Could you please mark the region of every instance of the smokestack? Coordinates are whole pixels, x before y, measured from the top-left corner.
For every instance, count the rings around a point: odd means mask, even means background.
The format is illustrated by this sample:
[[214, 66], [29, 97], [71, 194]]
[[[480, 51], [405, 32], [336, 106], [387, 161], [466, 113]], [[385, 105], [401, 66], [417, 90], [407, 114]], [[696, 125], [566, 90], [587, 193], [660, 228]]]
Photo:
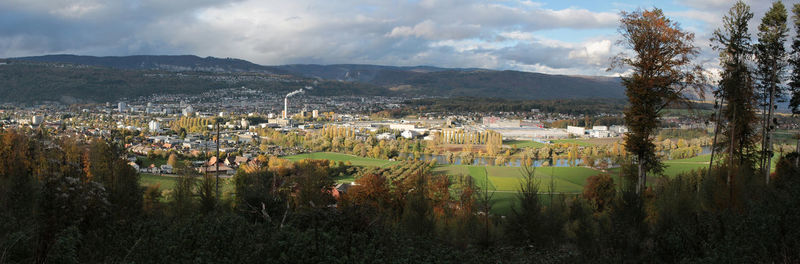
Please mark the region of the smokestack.
[[[289, 93], [285, 96], [284, 103], [284, 107], [283, 118], [286, 119], [288, 118], [288, 98], [292, 96], [300, 93], [304, 93], [305, 90], [303, 89], [299, 89], [297, 90]], [[313, 89], [313, 88], [309, 86], [307, 86], [304, 88], [310, 90]]]

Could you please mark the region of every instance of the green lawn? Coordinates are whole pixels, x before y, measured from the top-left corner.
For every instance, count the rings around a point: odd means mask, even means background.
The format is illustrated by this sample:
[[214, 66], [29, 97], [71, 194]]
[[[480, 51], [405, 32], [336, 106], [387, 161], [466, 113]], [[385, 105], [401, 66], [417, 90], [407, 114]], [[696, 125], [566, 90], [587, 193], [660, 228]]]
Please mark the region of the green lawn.
[[281, 157], [292, 161], [297, 161], [305, 159], [324, 159], [336, 162], [340, 161], [345, 162], [350, 161], [352, 165], [359, 166], [372, 166], [383, 167], [390, 166], [398, 161], [392, 161], [380, 159], [369, 158], [361, 157], [353, 155], [329, 152], [316, 152], [314, 153], [310, 153], [287, 156]]
[[156, 155], [152, 160], [150, 159], [146, 156], [137, 156], [137, 159], [140, 160], [142, 165], [145, 166], [150, 166], [148, 165], [153, 164], [156, 166], [160, 166], [166, 164], [167, 160], [168, 159]]
[[[487, 166], [449, 165], [440, 165], [433, 171], [438, 172], [442, 172], [453, 175], [470, 175], [475, 179], [479, 186], [483, 187], [488, 185], [490, 190], [501, 192], [516, 192], [519, 188], [519, 184], [522, 173], [521, 169], [517, 167]], [[549, 188], [551, 180], [551, 175], [554, 175], [553, 180], [555, 186], [555, 192], [572, 193], [582, 192], [586, 179], [591, 176], [599, 174], [599, 171], [587, 168], [579, 167], [538, 167], [535, 172], [535, 176], [540, 184], [540, 192], [549, 192]], [[486, 183], [487, 172], [489, 182]]]
[[[140, 186], [147, 186], [156, 184], [160, 184], [160, 190], [170, 190], [174, 188], [177, 181], [177, 177], [171, 176], [164, 176], [146, 173], [140, 173]], [[224, 178], [220, 179], [221, 187], [221, 192], [233, 192], [234, 186], [232, 178]]]
[[140, 173], [140, 185], [145, 186], [160, 184], [160, 189], [164, 190], [169, 189], [173, 189], [176, 183], [176, 177], [170, 177], [157, 175], [146, 173]]
[[503, 144], [511, 146], [515, 146], [518, 148], [525, 148], [536, 147], [536, 148], [545, 146], [545, 144], [539, 142], [528, 140], [506, 140], [502, 142], [504, 143]]

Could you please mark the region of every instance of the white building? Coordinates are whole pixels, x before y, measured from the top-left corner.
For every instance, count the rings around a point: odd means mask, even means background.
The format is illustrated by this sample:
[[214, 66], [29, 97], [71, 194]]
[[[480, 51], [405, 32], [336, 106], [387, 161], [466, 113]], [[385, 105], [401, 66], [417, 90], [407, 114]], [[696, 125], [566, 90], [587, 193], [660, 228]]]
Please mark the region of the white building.
[[611, 136], [611, 132], [607, 130], [596, 130], [592, 129], [594, 130], [589, 130], [589, 136], [595, 138], [606, 138]]
[[609, 130], [618, 134], [623, 134], [628, 132], [628, 128], [626, 126], [614, 125], [610, 127]]
[[149, 131], [154, 132], [155, 132], [159, 131], [160, 127], [160, 123], [159, 122], [155, 120], [151, 120], [148, 124]]
[[313, 110], [312, 111], [312, 118], [316, 118], [315, 119], [319, 117], [319, 110], [315, 110], [317, 109]]
[[592, 130], [604, 131], [608, 131], [609, 130], [608, 126], [594, 126], [593, 125]]
[[119, 112], [123, 112], [127, 111], [127, 104], [124, 102], [119, 102], [118, 105], [118, 110]]
[[567, 126], [567, 131], [568, 133], [581, 136], [585, 135], [586, 131], [585, 128], [581, 127], [571, 126]]
[[44, 117], [42, 116], [33, 116], [31, 121], [31, 125], [38, 125], [43, 123], [44, 121]]
[[411, 139], [415, 137], [416, 133], [414, 131], [410, 130], [406, 130], [401, 133], [401, 136], [407, 139]]
[[249, 121], [245, 120], [247, 119], [242, 118], [240, 124], [241, 122], [241, 126], [244, 130], [245, 129], [249, 128]]
[[381, 140], [394, 140], [395, 138], [395, 136], [390, 133], [383, 133], [376, 136], [376, 139]]
[[415, 125], [411, 124], [390, 124], [389, 127], [392, 130], [411, 130], [415, 129]]
[[188, 116], [194, 114], [195, 111], [191, 105], [189, 105], [182, 109], [182, 113], [184, 116]]

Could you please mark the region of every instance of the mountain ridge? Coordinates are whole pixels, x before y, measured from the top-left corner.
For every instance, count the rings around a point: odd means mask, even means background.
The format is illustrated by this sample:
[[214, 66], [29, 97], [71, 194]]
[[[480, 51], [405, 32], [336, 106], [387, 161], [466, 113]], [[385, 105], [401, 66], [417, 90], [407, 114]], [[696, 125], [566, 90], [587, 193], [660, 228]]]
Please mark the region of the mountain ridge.
[[467, 96], [472, 97], [518, 99], [563, 99], [586, 98], [624, 98], [624, 90], [619, 79], [615, 77], [558, 75], [508, 70], [495, 70], [475, 68], [446, 68], [431, 66], [394, 66], [363, 64], [333, 64], [329, 65], [309, 64], [294, 64], [270, 66], [256, 64], [246, 60], [231, 58], [200, 57], [195, 55], [154, 55], [108, 56], [103, 57], [62, 54], [11, 58], [5, 61], [23, 61], [43, 63], [59, 63], [103, 67], [120, 70], [116, 73], [106, 72], [111, 75], [126, 75], [125, 71], [205, 72], [227, 75], [238, 75], [252, 73], [289, 76], [293, 78], [341, 82], [337, 87], [359, 86], [349, 90], [390, 95], [412, 96], [419, 95], [451, 97]]

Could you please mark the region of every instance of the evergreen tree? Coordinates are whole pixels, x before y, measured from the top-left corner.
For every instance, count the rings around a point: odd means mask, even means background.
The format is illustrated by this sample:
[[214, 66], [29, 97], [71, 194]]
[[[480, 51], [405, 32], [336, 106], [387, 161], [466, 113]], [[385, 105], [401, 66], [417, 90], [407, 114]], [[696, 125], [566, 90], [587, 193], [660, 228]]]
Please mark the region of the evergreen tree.
[[[795, 4], [792, 8], [795, 31], [795, 36], [792, 45], [792, 55], [789, 61], [792, 67], [792, 72], [789, 85], [791, 90], [790, 106], [793, 114], [797, 115], [800, 114], [800, 4]], [[800, 133], [797, 136], [797, 141], [796, 152], [800, 153]], [[798, 162], [800, 162], [800, 156], [797, 157], [795, 166], [798, 166]]]
[[722, 114], [728, 125], [723, 125], [722, 120], [716, 120], [717, 126], [722, 128], [725, 139], [713, 147], [720, 150], [727, 150], [728, 156], [728, 186], [732, 188], [733, 172], [742, 166], [750, 166], [755, 153], [755, 139], [756, 101], [754, 97], [754, 86], [751, 71], [748, 65], [748, 59], [752, 53], [748, 24], [753, 15], [750, 11], [750, 7], [741, 1], [737, 1], [723, 18], [723, 26], [715, 31], [712, 40], [715, 44], [714, 49], [718, 50], [722, 69], [721, 78], [719, 82], [719, 89], [714, 93], [719, 100]]
[[784, 44], [788, 30], [786, 24], [787, 16], [787, 12], [782, 2], [776, 1], [763, 17], [758, 32], [759, 42], [756, 46], [756, 56], [758, 68], [757, 75], [759, 81], [758, 86], [763, 109], [762, 130], [762, 155], [761, 168], [765, 175], [766, 183], [769, 183], [769, 176], [771, 164], [771, 159], [773, 155], [770, 136], [770, 132], [773, 128], [775, 122], [772, 118], [775, 106], [776, 100], [781, 98], [782, 90], [782, 84], [784, 80], [784, 72], [786, 65], [786, 56], [784, 48]]

